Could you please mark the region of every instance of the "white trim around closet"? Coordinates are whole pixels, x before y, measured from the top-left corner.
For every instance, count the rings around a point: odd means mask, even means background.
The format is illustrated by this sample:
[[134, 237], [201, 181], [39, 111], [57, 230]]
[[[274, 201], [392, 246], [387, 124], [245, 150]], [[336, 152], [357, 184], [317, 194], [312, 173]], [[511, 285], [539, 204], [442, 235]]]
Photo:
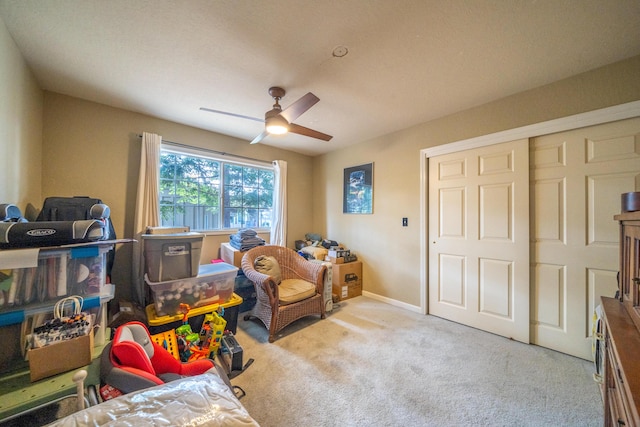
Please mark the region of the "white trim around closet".
[[628, 103], [548, 121], [472, 138], [420, 150], [427, 157], [431, 157], [485, 146], [519, 139], [535, 137], [609, 122], [640, 116], [640, 100]]

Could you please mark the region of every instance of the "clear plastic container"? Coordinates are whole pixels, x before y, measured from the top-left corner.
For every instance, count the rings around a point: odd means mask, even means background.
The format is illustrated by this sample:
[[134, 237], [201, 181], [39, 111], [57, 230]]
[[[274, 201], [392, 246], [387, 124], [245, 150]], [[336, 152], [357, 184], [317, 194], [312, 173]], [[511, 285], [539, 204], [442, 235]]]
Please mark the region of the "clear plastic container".
[[229, 301], [233, 293], [235, 280], [238, 270], [235, 266], [225, 263], [213, 263], [199, 266], [199, 272], [197, 277], [158, 282], [154, 282], [145, 274], [145, 280], [152, 292], [156, 314], [160, 316], [180, 314], [180, 303], [188, 304], [192, 308], [214, 304], [222, 304]]

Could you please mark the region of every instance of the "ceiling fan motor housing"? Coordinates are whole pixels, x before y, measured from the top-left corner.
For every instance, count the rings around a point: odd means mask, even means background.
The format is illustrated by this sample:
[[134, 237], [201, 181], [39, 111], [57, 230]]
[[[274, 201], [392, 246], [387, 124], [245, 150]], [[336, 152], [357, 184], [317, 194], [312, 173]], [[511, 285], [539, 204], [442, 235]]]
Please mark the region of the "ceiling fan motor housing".
[[273, 86], [275, 87], [270, 87], [268, 92], [272, 97], [276, 99], [276, 101], [284, 97], [286, 93], [286, 92], [283, 88], [277, 87]]

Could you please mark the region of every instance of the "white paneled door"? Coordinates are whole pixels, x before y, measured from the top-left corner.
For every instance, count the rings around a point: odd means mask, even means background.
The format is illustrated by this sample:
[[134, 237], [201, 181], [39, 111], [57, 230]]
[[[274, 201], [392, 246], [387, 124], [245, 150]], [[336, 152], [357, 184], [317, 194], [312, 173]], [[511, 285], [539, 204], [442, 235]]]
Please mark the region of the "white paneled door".
[[531, 315], [531, 342], [542, 346], [587, 359], [591, 359], [591, 333], [593, 312], [602, 295], [614, 296], [617, 286], [619, 230], [613, 216], [621, 211], [621, 193], [640, 190], [640, 118], [621, 121], [534, 138], [531, 144], [531, 250], [532, 256], [531, 289], [532, 300]]
[[527, 139], [433, 157], [429, 161], [429, 313], [524, 342], [529, 343], [529, 271], [529, 147]]
[[458, 152], [429, 158], [429, 313], [524, 342], [528, 342], [586, 359], [591, 359], [593, 313], [602, 296], [614, 296], [617, 288], [619, 230], [613, 216], [621, 211], [621, 193], [640, 190], [640, 117], [533, 138]]

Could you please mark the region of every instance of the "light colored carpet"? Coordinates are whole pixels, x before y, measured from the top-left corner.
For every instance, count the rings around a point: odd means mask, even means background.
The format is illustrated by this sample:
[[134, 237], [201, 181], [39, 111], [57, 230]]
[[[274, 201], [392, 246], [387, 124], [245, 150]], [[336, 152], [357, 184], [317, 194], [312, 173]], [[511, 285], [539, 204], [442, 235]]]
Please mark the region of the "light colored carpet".
[[435, 317], [415, 313], [365, 297], [358, 297], [344, 302], [323, 320], [313, 317], [303, 319], [286, 328], [273, 344], [268, 343], [267, 329], [257, 320], [244, 321], [240, 313], [236, 337], [243, 349], [244, 361], [255, 359], [252, 365], [231, 382], [247, 392], [242, 402], [254, 418], [264, 427], [312, 426], [600, 426], [603, 421], [603, 407], [598, 386], [592, 379], [593, 363], [536, 346], [524, 344]]

